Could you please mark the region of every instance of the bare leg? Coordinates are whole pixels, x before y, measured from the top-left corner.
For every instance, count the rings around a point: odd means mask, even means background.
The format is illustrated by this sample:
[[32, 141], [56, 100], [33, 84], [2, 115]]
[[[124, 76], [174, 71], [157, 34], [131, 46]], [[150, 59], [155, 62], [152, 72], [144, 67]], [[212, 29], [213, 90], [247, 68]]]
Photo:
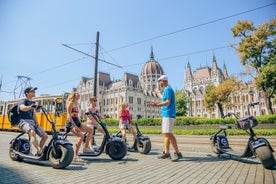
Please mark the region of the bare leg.
[[72, 130], [72, 132], [78, 137], [76, 145], [74, 152], [75, 157], [79, 156], [78, 155], [79, 150], [82, 143], [84, 139], [84, 136], [81, 131], [77, 131], [74, 127]]
[[165, 153], [169, 153], [170, 141], [170, 133], [164, 133], [163, 135], [165, 150], [164, 151]]
[[42, 149], [44, 145], [48, 138], [48, 136], [49, 135], [45, 134], [41, 137], [40, 144], [40, 148]]
[[172, 145], [176, 153], [179, 153], [179, 151], [176, 139], [174, 135], [175, 134], [169, 133], [169, 136], [170, 142]]
[[30, 140], [30, 141], [34, 147], [35, 147], [38, 152], [42, 149], [40, 147], [38, 141], [39, 140], [37, 140], [35, 131], [31, 130], [28, 132], [28, 133]]

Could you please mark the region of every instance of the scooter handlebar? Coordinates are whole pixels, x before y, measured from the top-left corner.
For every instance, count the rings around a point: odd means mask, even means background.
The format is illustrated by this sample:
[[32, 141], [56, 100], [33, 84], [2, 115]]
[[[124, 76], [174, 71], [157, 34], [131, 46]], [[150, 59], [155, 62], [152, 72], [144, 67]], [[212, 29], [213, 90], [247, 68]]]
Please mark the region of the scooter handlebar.
[[247, 105], [254, 107], [255, 105], [259, 105], [259, 102], [253, 102]]
[[228, 112], [227, 114], [222, 117], [222, 118], [231, 117], [232, 115], [236, 117], [237, 118], [238, 118], [236, 114], [232, 112]]

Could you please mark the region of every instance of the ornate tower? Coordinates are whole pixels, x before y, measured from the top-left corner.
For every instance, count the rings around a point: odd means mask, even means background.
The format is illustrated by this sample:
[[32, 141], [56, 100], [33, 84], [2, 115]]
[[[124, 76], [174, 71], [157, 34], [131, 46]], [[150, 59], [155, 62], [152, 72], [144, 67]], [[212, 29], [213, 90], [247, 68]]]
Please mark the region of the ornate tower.
[[141, 71], [140, 76], [140, 81], [141, 85], [145, 92], [146, 91], [151, 91], [151, 92], [158, 88], [158, 81], [157, 81], [160, 76], [164, 74], [163, 68], [161, 66], [154, 58], [153, 48], [151, 47], [150, 59], [146, 62]]

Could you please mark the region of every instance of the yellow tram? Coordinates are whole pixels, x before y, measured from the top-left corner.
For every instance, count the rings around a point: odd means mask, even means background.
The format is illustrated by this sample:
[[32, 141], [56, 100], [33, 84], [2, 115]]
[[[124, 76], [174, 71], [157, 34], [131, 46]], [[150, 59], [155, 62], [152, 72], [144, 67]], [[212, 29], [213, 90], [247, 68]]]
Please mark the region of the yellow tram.
[[[56, 127], [58, 132], [63, 131], [66, 123], [66, 110], [65, 106], [67, 97], [68, 97], [68, 93], [65, 93], [61, 95], [48, 95], [36, 97], [33, 98], [33, 101], [35, 101], [37, 105], [41, 105], [45, 107], [49, 113], [49, 118], [54, 121], [55, 116], [55, 112], [58, 112], [59, 115], [56, 120]], [[7, 113], [9, 109], [10, 109], [19, 102], [19, 98], [18, 100], [9, 101], [5, 102], [0, 102], [0, 130], [11, 131], [19, 131], [19, 130], [18, 126], [11, 126], [11, 124], [8, 119]], [[37, 111], [36, 116], [37, 114], [37, 119], [40, 126], [47, 132], [51, 132], [51, 125], [41, 111]]]

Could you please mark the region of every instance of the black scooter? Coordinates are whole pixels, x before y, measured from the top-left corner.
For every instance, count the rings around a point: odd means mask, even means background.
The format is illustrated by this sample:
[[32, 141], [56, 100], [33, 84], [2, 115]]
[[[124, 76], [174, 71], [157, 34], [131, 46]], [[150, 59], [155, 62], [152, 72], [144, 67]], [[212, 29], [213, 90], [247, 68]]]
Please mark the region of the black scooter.
[[[225, 154], [242, 158], [246, 158], [254, 156], [256, 157], [257, 156], [263, 165], [266, 169], [272, 169], [276, 164], [276, 162], [273, 153], [274, 151], [269, 142], [265, 138], [257, 137], [253, 130], [253, 126], [254, 128], [258, 123], [256, 119], [251, 115], [250, 114], [250, 107], [254, 107], [254, 106], [259, 104], [259, 102], [254, 102], [256, 103], [249, 103], [247, 107], [248, 115], [247, 117], [240, 118], [239, 119], [235, 113], [229, 113], [222, 118], [229, 117], [232, 115], [237, 119], [237, 123], [236, 125], [238, 129], [241, 129], [246, 131], [249, 135], [249, 137], [247, 145], [243, 153], [239, 153], [233, 150], [229, 145], [227, 137], [226, 132], [227, 129], [231, 129], [231, 126], [227, 125], [221, 125], [218, 132], [211, 136], [210, 140], [211, 146], [212, 151], [218, 155]], [[223, 132], [223, 134], [219, 133]]]
[[55, 125], [57, 115], [58, 117], [58, 112], [55, 112], [55, 116], [54, 121], [51, 121], [48, 116], [47, 110], [42, 106], [38, 106], [37, 109], [41, 109], [47, 120], [52, 126], [52, 138], [47, 145], [45, 145], [40, 156], [36, 156], [31, 154], [31, 145], [29, 139], [22, 137], [25, 133], [26, 132], [24, 132], [20, 134], [15, 138], [10, 141], [9, 155], [12, 160], [17, 161], [21, 161], [24, 159], [28, 159], [40, 161], [44, 161], [49, 160], [50, 163], [53, 168], [58, 169], [62, 169], [68, 166], [71, 162], [73, 158], [74, 153], [72, 145], [67, 139], [63, 136], [58, 135]]
[[[142, 154], [148, 154], [151, 150], [151, 142], [149, 137], [142, 134], [139, 128], [137, 123], [133, 123], [135, 126], [137, 134], [136, 138], [132, 146], [128, 146], [128, 151], [133, 152], [133, 151], [137, 151]], [[116, 137], [122, 138], [122, 135], [120, 130], [115, 136]]]
[[[95, 148], [93, 153], [80, 153], [79, 156], [87, 156], [96, 157], [100, 155], [105, 151], [113, 160], [121, 160], [127, 153], [127, 147], [124, 141], [122, 141], [122, 139], [115, 137], [111, 137], [106, 127], [106, 124], [101, 121], [99, 116], [96, 113], [88, 112], [84, 114], [89, 115], [90, 113], [93, 117], [100, 125], [103, 129], [105, 133], [105, 134], [103, 137], [103, 139], [99, 148], [96, 149]], [[85, 139], [85, 140], [83, 141], [87, 141], [86, 138], [87, 138], [87, 134], [84, 135]]]

